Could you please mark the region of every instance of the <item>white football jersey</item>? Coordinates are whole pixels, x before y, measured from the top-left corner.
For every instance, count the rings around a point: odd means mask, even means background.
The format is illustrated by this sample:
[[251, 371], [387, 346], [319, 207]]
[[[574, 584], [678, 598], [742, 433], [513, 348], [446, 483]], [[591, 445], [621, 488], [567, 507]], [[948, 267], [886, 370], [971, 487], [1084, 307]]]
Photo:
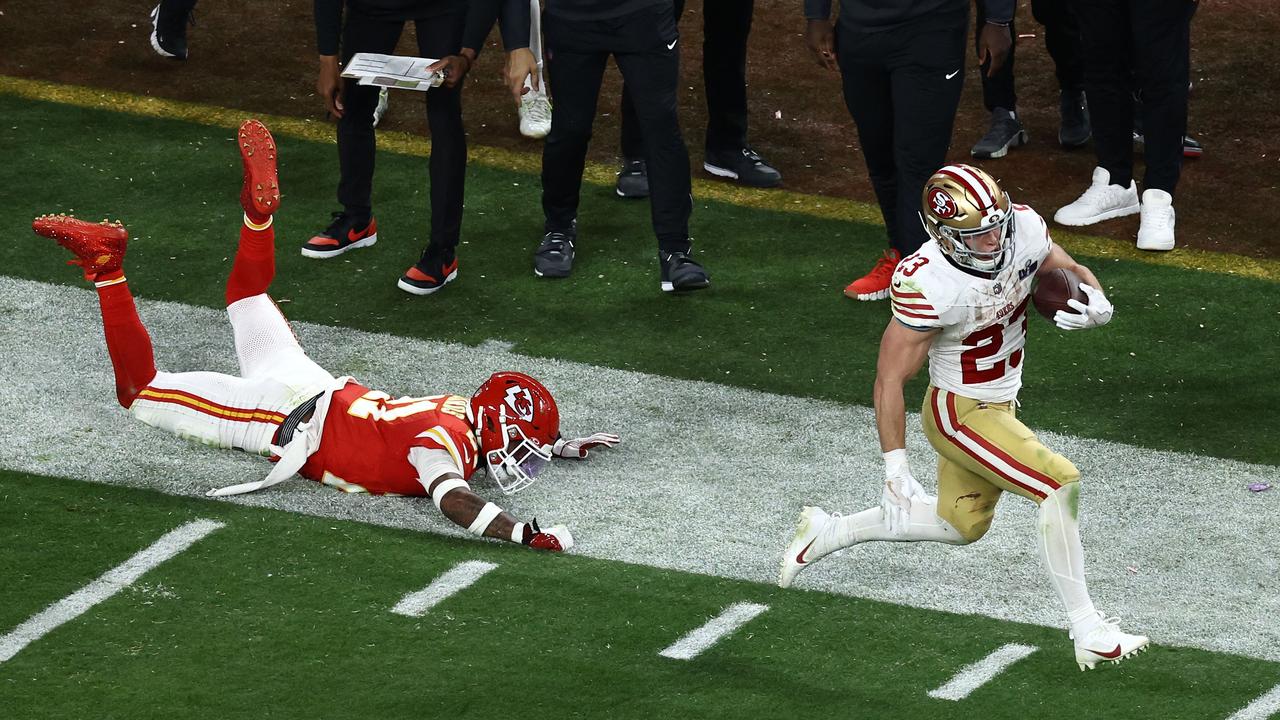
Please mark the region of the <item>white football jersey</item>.
[[965, 397], [988, 402], [1003, 402], [1015, 399], [1021, 386], [1028, 309], [1032, 280], [1053, 246], [1043, 219], [1029, 207], [1015, 204], [1013, 208], [1012, 259], [992, 278], [956, 266], [932, 239], [897, 265], [890, 290], [893, 317], [915, 330], [943, 329], [929, 349], [929, 371], [932, 385]]

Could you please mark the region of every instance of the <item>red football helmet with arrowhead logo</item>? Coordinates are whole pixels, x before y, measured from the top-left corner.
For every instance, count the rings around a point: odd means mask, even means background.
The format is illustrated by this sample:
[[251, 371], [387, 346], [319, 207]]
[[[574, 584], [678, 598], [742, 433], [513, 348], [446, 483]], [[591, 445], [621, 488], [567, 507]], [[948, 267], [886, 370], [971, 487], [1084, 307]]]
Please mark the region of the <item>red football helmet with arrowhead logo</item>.
[[504, 492], [510, 494], [527, 487], [551, 459], [553, 446], [559, 435], [559, 416], [556, 404], [550, 392], [537, 380], [521, 372], [496, 372], [483, 383], [471, 398], [469, 404], [470, 418], [489, 472]]

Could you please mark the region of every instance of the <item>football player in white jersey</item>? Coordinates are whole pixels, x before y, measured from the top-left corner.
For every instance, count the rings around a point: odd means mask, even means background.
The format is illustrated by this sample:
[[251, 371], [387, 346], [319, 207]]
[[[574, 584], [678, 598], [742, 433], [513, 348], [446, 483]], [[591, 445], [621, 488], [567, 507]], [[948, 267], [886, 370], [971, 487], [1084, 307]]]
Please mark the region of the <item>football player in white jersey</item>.
[[[1095, 276], [1050, 239], [1044, 220], [1028, 206], [1015, 205], [987, 172], [965, 165], [948, 165], [931, 176], [924, 190], [922, 217], [931, 239], [897, 266], [890, 289], [893, 315], [882, 337], [874, 393], [877, 426], [887, 471], [880, 505], [849, 516], [830, 515], [817, 507], [804, 507], [795, 536], [782, 559], [779, 584], [786, 588], [807, 565], [833, 552], [866, 541], [930, 541], [961, 545], [977, 541], [989, 529], [999, 495], [1008, 490], [1039, 504], [1037, 542], [1054, 587], [1066, 607], [1077, 659], [1082, 671], [1106, 660], [1117, 661], [1148, 646], [1147, 637], [1126, 633], [1095, 609], [1086, 587], [1077, 513], [1079, 472], [1070, 461], [1045, 447], [1015, 416], [1033, 277], [1063, 267], [1079, 277], [1088, 302], [1068, 301], [1076, 312], [1058, 311], [1054, 322], [1066, 331], [1094, 327], [1108, 323], [1113, 309]], [[928, 357], [930, 381], [921, 413], [925, 433], [938, 456], [938, 498], [927, 494], [910, 472], [906, 451], [904, 386], [919, 370]]]

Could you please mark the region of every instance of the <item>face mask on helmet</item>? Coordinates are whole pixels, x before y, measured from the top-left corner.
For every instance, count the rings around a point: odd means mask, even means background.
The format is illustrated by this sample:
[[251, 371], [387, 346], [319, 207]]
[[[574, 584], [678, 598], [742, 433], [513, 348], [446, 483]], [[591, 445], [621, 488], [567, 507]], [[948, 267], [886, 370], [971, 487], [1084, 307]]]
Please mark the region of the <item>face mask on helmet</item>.
[[470, 403], [471, 415], [488, 471], [505, 493], [510, 494], [526, 488], [550, 461], [552, 447], [559, 434], [558, 410], [550, 393], [541, 383], [522, 373], [503, 372], [492, 375], [474, 394]]
[[1012, 203], [993, 178], [983, 170], [967, 165], [948, 165], [931, 176], [925, 187], [921, 218], [927, 232], [957, 265], [989, 274], [1001, 269], [1010, 256], [1013, 242]]

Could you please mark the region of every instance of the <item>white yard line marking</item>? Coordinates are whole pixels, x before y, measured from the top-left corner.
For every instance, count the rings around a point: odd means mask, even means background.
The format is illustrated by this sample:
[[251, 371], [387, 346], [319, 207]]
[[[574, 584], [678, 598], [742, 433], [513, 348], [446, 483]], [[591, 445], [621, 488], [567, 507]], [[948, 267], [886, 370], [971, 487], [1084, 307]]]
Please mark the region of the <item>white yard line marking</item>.
[[769, 609], [767, 605], [751, 603], [737, 603], [728, 607], [717, 616], [660, 652], [661, 656], [673, 659], [688, 660], [695, 657], [760, 614]]
[[0, 639], [0, 663], [7, 661], [31, 643], [65, 623], [70, 621], [129, 586], [145, 573], [189, 548], [193, 544], [224, 525], [220, 522], [202, 519], [188, 523], [169, 532], [154, 543], [84, 587], [33, 616]]
[[483, 561], [467, 561], [458, 564], [435, 579], [424, 589], [407, 595], [391, 610], [395, 613], [411, 617], [421, 617], [437, 604], [471, 585], [499, 565]]
[[1258, 697], [1247, 706], [1230, 716], [1227, 720], [1265, 720], [1280, 712], [1280, 684]]
[[993, 679], [1011, 665], [1035, 652], [1037, 647], [1018, 644], [1008, 644], [999, 648], [983, 659], [964, 668], [944, 685], [927, 693], [931, 698], [955, 701], [962, 700], [980, 687]]

